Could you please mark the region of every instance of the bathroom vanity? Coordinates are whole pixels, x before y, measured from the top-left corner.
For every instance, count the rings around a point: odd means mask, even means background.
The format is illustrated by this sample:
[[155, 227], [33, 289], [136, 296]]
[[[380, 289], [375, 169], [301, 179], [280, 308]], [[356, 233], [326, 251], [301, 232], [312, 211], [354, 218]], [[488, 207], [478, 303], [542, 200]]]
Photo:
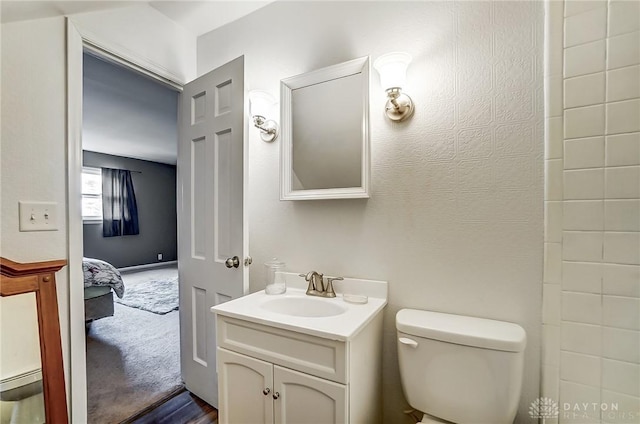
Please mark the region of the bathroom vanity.
[[[330, 423], [381, 422], [382, 312], [387, 300], [387, 282], [349, 279], [335, 283], [336, 298], [321, 298], [305, 295], [306, 282], [296, 274], [286, 273], [287, 290], [284, 295], [267, 295], [262, 291], [213, 307], [212, 312], [216, 313], [217, 361], [220, 423], [292, 423], [315, 422]], [[343, 294], [360, 296], [357, 301], [368, 299], [365, 304], [351, 303], [344, 300]]]

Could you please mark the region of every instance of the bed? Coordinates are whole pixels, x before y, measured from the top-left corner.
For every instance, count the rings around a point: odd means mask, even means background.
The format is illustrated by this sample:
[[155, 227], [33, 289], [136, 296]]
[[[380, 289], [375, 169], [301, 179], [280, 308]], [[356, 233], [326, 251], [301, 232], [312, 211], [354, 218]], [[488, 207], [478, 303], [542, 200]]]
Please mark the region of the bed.
[[113, 316], [114, 312], [113, 292], [121, 299], [124, 294], [124, 284], [118, 270], [112, 265], [107, 262], [98, 259], [88, 258], [83, 258], [84, 290], [85, 314], [85, 322], [88, 323], [95, 320], [109, 316]]

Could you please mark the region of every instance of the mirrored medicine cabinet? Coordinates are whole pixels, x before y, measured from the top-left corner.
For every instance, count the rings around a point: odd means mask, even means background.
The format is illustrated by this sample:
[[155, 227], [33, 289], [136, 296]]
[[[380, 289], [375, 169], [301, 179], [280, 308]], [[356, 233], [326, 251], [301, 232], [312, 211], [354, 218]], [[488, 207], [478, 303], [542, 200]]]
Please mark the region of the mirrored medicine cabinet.
[[282, 126], [280, 196], [281, 200], [298, 200], [368, 198], [370, 186], [369, 107], [369, 57], [363, 57], [281, 80], [281, 112]]

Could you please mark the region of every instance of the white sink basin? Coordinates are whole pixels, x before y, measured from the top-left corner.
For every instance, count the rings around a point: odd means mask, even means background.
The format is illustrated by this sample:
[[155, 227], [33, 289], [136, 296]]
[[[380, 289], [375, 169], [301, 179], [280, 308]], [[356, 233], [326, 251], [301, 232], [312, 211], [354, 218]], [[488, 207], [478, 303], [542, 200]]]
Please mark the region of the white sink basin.
[[[345, 277], [343, 281], [335, 281], [334, 286], [337, 298], [325, 298], [305, 295], [308, 283], [296, 273], [284, 272], [287, 291], [281, 295], [269, 295], [263, 290], [211, 307], [211, 311], [218, 315], [283, 329], [334, 340], [349, 340], [384, 308], [387, 302], [387, 283], [383, 281], [366, 280]], [[369, 300], [364, 305], [345, 302], [343, 294], [365, 296]]]
[[334, 301], [327, 299], [308, 297], [283, 297], [279, 298], [270, 299], [261, 304], [261, 307], [269, 311], [292, 316], [303, 317], [328, 317], [343, 314], [348, 309], [344, 306], [339, 304]]

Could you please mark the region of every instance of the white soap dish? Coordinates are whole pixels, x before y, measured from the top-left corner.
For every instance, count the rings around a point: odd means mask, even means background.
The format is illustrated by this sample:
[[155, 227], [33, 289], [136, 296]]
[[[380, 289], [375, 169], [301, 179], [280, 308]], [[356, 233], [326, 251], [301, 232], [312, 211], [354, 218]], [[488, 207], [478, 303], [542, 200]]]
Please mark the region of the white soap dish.
[[346, 302], [354, 304], [364, 304], [368, 303], [368, 297], [363, 295], [345, 294], [343, 296], [343, 300]]

